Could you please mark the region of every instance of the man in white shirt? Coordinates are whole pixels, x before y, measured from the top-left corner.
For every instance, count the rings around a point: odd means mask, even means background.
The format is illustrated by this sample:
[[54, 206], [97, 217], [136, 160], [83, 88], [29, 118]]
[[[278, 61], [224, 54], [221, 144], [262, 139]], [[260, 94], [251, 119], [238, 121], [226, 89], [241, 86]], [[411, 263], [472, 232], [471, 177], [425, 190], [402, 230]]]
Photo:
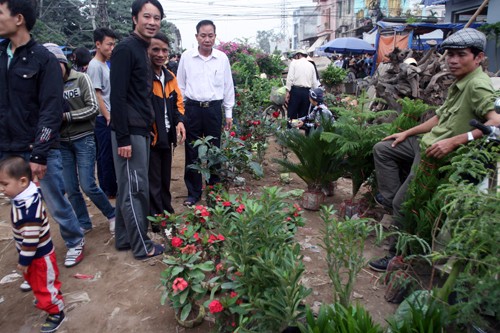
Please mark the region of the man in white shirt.
[[93, 34], [96, 53], [94, 58], [90, 62], [87, 71], [95, 90], [99, 106], [100, 112], [96, 119], [95, 133], [97, 144], [97, 172], [99, 181], [99, 185], [106, 195], [111, 199], [116, 198], [117, 187], [113, 159], [111, 143], [110, 114], [110, 93], [111, 89], [110, 82], [110, 70], [106, 62], [110, 59], [113, 50], [115, 45], [117, 36], [111, 29], [105, 28], [97, 28]]
[[[185, 101], [185, 122], [186, 132], [185, 155], [185, 170], [184, 179], [188, 192], [188, 196], [183, 205], [193, 205], [200, 200], [202, 193], [202, 177], [200, 173], [187, 167], [198, 159], [198, 152], [193, 146], [193, 142], [201, 137], [214, 136], [213, 144], [220, 146], [220, 142], [222, 123], [222, 116], [223, 110], [225, 115], [225, 130], [232, 128], [232, 111], [235, 101], [234, 87], [229, 60], [223, 52], [213, 48], [216, 36], [216, 28], [213, 22], [209, 20], [201, 20], [196, 27], [196, 38], [198, 42], [198, 48], [185, 51], [181, 57], [177, 73], [178, 84]], [[218, 179], [214, 176], [210, 176], [210, 184], [216, 183]]]
[[287, 77], [286, 86], [287, 91], [286, 100], [288, 103], [288, 117], [290, 120], [300, 118], [306, 116], [310, 105], [309, 100], [309, 92], [312, 87], [314, 89], [319, 87], [319, 82], [317, 79], [315, 68], [307, 59], [307, 52], [303, 50], [300, 50], [295, 53], [294, 58], [290, 64]]

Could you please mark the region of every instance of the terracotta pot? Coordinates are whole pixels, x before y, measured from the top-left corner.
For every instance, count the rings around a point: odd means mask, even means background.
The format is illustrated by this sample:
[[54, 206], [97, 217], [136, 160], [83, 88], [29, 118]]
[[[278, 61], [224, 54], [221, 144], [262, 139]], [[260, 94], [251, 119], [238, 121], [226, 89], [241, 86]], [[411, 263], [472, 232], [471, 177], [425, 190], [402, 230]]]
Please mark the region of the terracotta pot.
[[321, 191], [312, 191], [308, 190], [303, 193], [303, 195], [301, 205], [304, 209], [315, 211], [319, 210], [320, 206], [324, 201], [325, 196], [323, 192]]
[[[193, 304], [193, 308], [192, 311], [198, 314], [192, 319], [187, 319], [183, 321], [180, 318], [176, 312], [175, 317], [175, 318], [179, 325], [186, 328], [192, 328], [199, 325], [203, 322], [205, 315], [205, 308], [202, 306], [197, 305], [199, 304]], [[188, 318], [190, 317], [189, 315]]]

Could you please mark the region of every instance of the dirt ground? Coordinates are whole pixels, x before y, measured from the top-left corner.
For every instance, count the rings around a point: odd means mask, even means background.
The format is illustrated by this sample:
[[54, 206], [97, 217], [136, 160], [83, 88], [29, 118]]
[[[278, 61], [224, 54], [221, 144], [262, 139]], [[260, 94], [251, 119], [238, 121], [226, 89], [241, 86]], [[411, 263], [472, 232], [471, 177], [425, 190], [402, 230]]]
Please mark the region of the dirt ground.
[[[189, 332], [197, 333], [210, 332], [211, 324], [207, 321], [196, 329], [185, 329], [177, 325], [172, 308], [160, 305], [160, 273], [166, 266], [157, 258], [146, 261], [136, 261], [130, 252], [119, 252], [114, 249], [114, 240], [110, 236], [106, 220], [93, 204], [88, 201], [88, 208], [93, 217], [94, 230], [86, 235], [85, 259], [77, 266], [68, 269], [63, 266], [65, 248], [56, 223], [51, 220], [52, 235], [56, 248], [62, 286], [66, 302], [66, 311], [67, 319], [58, 331], [62, 333], [83, 332], [135, 332], [166, 333]], [[306, 226], [300, 229], [296, 237], [303, 245], [304, 260], [307, 270], [303, 277], [303, 283], [314, 290], [307, 300], [307, 304], [331, 303], [331, 284], [327, 276], [323, 250], [318, 246], [322, 223], [317, 212], [306, 211], [304, 215], [306, 219]], [[22, 277], [13, 282], [0, 284], [0, 333], [19, 333], [38, 332], [46, 315], [33, 306], [33, 297], [31, 292], [23, 293], [19, 288]], [[386, 318], [395, 311], [395, 306], [384, 300], [385, 287], [379, 283], [381, 274], [373, 272], [366, 268], [359, 274], [354, 291], [354, 300], [365, 306], [376, 322], [384, 324]], [[0, 197], [0, 279], [16, 271], [17, 254], [10, 233], [10, 205], [5, 197]], [[183, 211], [182, 201], [187, 196], [183, 180], [184, 160], [184, 147], [178, 147], [175, 151], [174, 158], [172, 186], [173, 205], [177, 212]], [[272, 142], [266, 155], [265, 178], [260, 180], [247, 179], [246, 191], [258, 192], [262, 186], [280, 185], [278, 166], [270, 161], [272, 157], [279, 157], [278, 150]], [[342, 201], [350, 197], [350, 180], [341, 178], [337, 183], [335, 195], [327, 198], [327, 204], [334, 204], [337, 209]], [[385, 249], [374, 246], [371, 239], [367, 244], [364, 256], [368, 259], [381, 256]], [[292, 174], [292, 183], [283, 186], [285, 190], [306, 188], [304, 184], [297, 176]], [[78, 279], [74, 277], [78, 274], [93, 275], [94, 279]]]

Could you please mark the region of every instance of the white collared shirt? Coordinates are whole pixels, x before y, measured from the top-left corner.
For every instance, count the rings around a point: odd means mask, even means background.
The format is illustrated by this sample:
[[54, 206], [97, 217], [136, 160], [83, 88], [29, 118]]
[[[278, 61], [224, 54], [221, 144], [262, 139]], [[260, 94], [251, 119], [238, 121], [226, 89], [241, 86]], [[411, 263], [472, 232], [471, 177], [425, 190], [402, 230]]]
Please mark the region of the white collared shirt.
[[179, 63], [177, 74], [178, 85], [184, 98], [202, 102], [209, 101], [222, 100], [226, 118], [232, 118], [232, 112], [235, 102], [235, 98], [234, 87], [229, 60], [224, 53], [216, 49], [212, 49], [212, 54], [208, 57], [204, 57], [199, 54], [198, 49], [192, 49], [184, 52]]
[[305, 87], [310, 88], [317, 88], [319, 85], [319, 83], [316, 76], [316, 72], [313, 65], [304, 57], [299, 59], [294, 60], [290, 63], [287, 78], [286, 87], [289, 92], [293, 86]]

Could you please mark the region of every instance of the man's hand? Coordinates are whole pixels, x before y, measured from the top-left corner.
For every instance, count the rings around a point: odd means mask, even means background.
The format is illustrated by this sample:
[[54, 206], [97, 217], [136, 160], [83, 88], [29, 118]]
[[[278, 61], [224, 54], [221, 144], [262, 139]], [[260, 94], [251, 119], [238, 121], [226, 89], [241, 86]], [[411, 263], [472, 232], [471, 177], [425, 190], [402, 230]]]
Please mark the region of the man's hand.
[[394, 147], [401, 142], [403, 142], [409, 136], [405, 133], [407, 132], [399, 132], [401, 133], [396, 133], [386, 137], [382, 139], [382, 141], [386, 141], [389, 140], [394, 139], [394, 141], [391, 146]]
[[233, 123], [233, 119], [231, 118], [226, 118], [226, 123], [224, 129], [226, 130], [230, 130], [232, 127]]
[[435, 143], [426, 149], [426, 155], [430, 157], [433, 157], [439, 159], [443, 158], [458, 147], [458, 145], [456, 142], [455, 138], [447, 138], [449, 139], [444, 139]]
[[132, 156], [132, 147], [131, 145], [127, 145], [129, 146], [118, 147], [118, 156], [122, 157], [123, 158], [130, 159]]
[[107, 112], [107, 117], [104, 113], [103, 115], [106, 120], [106, 125], [109, 126], [110, 126], [111, 116], [110, 118], [110, 114], [111, 113]]
[[290, 92], [288, 91], [287, 90], [285, 98], [285, 102], [288, 103], [290, 98]]
[[17, 266], [17, 271], [18, 269], [21, 273], [26, 274], [27, 274], [28, 270], [28, 266], [24, 266], [19, 264]]
[[186, 138], [186, 131], [183, 123], [181, 122], [180, 121], [176, 127], [177, 141], [178, 144], [183, 144]]
[[46, 165], [39, 164], [31, 162], [30, 161], [30, 166], [34, 180], [39, 179], [37, 180], [41, 180], [44, 177], [46, 173], [47, 167]]

